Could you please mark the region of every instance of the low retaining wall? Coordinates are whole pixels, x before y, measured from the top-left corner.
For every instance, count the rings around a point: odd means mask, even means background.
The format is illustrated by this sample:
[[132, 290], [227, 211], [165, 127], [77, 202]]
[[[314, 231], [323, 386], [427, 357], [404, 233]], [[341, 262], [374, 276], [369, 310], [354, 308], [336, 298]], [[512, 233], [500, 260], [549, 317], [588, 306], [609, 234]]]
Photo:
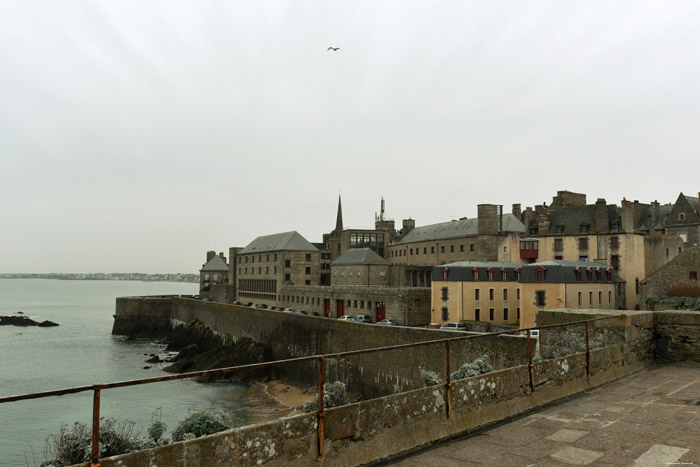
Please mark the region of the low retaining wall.
[[[446, 393], [444, 386], [422, 388], [327, 410], [324, 420], [324, 438], [322, 462], [329, 465], [351, 466], [369, 463], [407, 452], [502, 421], [644, 368], [649, 363], [624, 353], [623, 345], [615, 345], [591, 351], [590, 379], [586, 379], [586, 353], [536, 363], [533, 370], [535, 390], [531, 392], [528, 367], [523, 365], [453, 382], [451, 400], [452, 414], [447, 418]], [[245, 427], [171, 445], [101, 460], [103, 467], [143, 467], [157, 465], [192, 467], [239, 465], [243, 466], [264, 464], [272, 466], [285, 465], [316, 466], [318, 450], [317, 419], [316, 414], [303, 414], [263, 424]]]
[[690, 360], [700, 362], [700, 311], [661, 311], [654, 313], [654, 320], [656, 336], [656, 356], [659, 361], [665, 362]]

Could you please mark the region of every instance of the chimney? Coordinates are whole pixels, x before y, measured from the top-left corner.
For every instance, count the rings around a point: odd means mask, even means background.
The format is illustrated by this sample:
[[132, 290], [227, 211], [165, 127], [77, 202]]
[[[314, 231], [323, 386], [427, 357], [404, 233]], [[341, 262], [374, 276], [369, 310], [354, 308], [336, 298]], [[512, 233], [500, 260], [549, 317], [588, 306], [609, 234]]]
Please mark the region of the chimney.
[[633, 216], [633, 206], [631, 202], [624, 198], [621, 202], [621, 229], [625, 232], [633, 232], [634, 227], [633, 225], [634, 221]]
[[478, 213], [477, 226], [478, 235], [497, 235], [499, 230], [498, 226], [499, 222], [498, 215], [498, 206], [487, 204], [481, 204], [477, 206]]
[[609, 233], [609, 228], [610, 224], [606, 201], [604, 198], [598, 198], [595, 204], [595, 221], [596, 233], [601, 234]]
[[512, 214], [519, 220], [521, 219], [521, 215], [522, 213], [521, 208], [521, 204], [519, 203], [515, 204], [512, 204]]
[[537, 219], [538, 219], [537, 227], [538, 231], [538, 235], [545, 235], [549, 233], [550, 220], [549, 209], [546, 204], [542, 204], [544, 205], [535, 206], [535, 208], [538, 213]]
[[[655, 200], [655, 201], [651, 203], [650, 216], [650, 229], [653, 229], [659, 221], [659, 216], [660, 206], [657, 200]], [[652, 233], [654, 232], [649, 232]]]
[[215, 255], [216, 257], [216, 253], [213, 249], [212, 251], [208, 251], [207, 254], [206, 258], [206, 262], [209, 262]]
[[411, 219], [404, 219], [402, 222], [402, 227], [403, 231], [402, 232], [404, 235], [410, 231], [411, 230], [415, 228], [415, 220]]
[[225, 257], [223, 252], [220, 252], [219, 255], [224, 261], [226, 261], [226, 257]]

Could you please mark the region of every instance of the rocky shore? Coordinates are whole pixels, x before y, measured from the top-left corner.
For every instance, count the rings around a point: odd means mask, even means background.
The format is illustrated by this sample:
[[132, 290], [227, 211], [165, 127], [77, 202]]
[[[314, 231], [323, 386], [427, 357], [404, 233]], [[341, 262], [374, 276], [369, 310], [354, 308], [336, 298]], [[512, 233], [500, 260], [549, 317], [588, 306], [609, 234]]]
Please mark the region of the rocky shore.
[[[166, 371], [176, 373], [190, 372], [265, 362], [272, 359], [270, 348], [249, 338], [242, 338], [235, 341], [228, 336], [220, 336], [199, 321], [195, 320], [186, 325], [175, 328], [163, 341], [167, 346], [166, 351], [177, 351], [178, 355], [166, 361], [173, 363], [163, 369]], [[240, 371], [223, 375], [212, 375], [199, 379], [206, 381], [222, 379], [250, 381], [266, 381], [269, 377], [268, 369], [257, 369]], [[150, 359], [148, 363], [153, 363], [159, 360]]]

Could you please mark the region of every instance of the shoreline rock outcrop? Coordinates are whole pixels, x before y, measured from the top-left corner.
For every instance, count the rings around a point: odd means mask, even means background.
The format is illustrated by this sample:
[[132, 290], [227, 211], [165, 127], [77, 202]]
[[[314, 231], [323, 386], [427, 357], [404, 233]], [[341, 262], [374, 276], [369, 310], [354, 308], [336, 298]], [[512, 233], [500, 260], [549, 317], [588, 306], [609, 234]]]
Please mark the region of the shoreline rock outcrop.
[[41, 327], [53, 327], [60, 325], [51, 321], [47, 320], [40, 322], [35, 321], [28, 317], [21, 315], [23, 316], [0, 316], [0, 326], [7, 325], [17, 326], [22, 327], [34, 326]]

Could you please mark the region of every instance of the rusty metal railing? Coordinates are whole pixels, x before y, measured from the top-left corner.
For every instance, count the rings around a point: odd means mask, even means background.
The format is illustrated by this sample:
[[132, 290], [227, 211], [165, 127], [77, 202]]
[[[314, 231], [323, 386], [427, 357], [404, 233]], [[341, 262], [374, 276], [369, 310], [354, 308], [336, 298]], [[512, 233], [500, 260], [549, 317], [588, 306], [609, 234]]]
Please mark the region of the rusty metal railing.
[[590, 382], [590, 360], [589, 323], [604, 320], [619, 319], [627, 315], [622, 315], [607, 316], [558, 324], [454, 337], [425, 341], [329, 354], [278, 360], [260, 363], [169, 375], [110, 383], [90, 385], [25, 394], [0, 397], [0, 404], [4, 403], [93, 391], [92, 441], [91, 452], [91, 459], [86, 465], [92, 467], [99, 467], [99, 428], [101, 391], [109, 389], [216, 375], [222, 375], [239, 371], [264, 368], [294, 363], [316, 362], [318, 374], [317, 378], [318, 392], [317, 426], [318, 444], [318, 460], [323, 457], [324, 423], [325, 412], [324, 403], [324, 361], [330, 359], [341, 359], [345, 357], [441, 344], [445, 344], [445, 370], [446, 418], [451, 418], [452, 401], [451, 396], [450, 343], [454, 342], [488, 338], [501, 335], [527, 333], [527, 351], [529, 380], [531, 391], [535, 389], [531, 331], [583, 325], [585, 330], [586, 358], [586, 378]]

